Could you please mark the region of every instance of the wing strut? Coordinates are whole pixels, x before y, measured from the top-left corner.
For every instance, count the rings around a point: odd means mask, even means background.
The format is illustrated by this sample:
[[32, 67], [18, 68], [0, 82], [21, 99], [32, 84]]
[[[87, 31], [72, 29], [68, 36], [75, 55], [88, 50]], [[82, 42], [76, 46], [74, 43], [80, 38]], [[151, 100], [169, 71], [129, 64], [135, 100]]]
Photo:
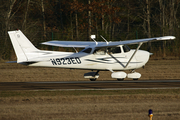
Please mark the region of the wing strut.
[[73, 48], [76, 52], [77, 53], [79, 52], [73, 47]]
[[125, 67], [126, 68], [129, 64], [136, 53], [139, 49], [143, 43], [141, 42], [140, 41], [139, 45], [129, 60]]
[[100, 35], [101, 37], [101, 39], [102, 37], [104, 41], [108, 44], [110, 43], [104, 38], [104, 37]]

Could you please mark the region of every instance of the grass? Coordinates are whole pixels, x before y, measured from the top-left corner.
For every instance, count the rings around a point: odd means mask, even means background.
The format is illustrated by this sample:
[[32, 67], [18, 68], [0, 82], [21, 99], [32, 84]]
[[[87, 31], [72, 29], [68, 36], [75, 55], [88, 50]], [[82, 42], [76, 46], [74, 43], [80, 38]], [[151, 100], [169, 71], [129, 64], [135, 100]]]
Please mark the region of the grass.
[[0, 107], [1, 105], [0, 114], [0, 120], [12, 119], [19, 120], [23, 119], [30, 120], [50, 120], [48, 119], [57, 120], [71, 120], [69, 119], [78, 120], [85, 119], [92, 120], [96, 119], [97, 120], [107, 120], [111, 119], [116, 120], [128, 120], [132, 119], [139, 120], [149, 119], [148, 116], [148, 110], [151, 109], [153, 110], [154, 119], [173, 120], [179, 120], [180, 114], [180, 101], [179, 103], [180, 95], [180, 89], [157, 89], [153, 90], [129, 90], [95, 91], [97, 90], [89, 91], [29, 91], [0, 91]]
[[[138, 120], [142, 120], [149, 119], [148, 114], [148, 110], [151, 109], [153, 110], [153, 119], [160, 120], [179, 120], [180, 116], [180, 89], [143, 89], [141, 90], [105, 90], [65, 91], [0, 91], [0, 120], [20, 120], [24, 119], [29, 120], [71, 120], [69, 119], [78, 120], [82, 120], [86, 119], [91, 120], [107, 120], [111, 119], [116, 120], [129, 120], [133, 119]], [[19, 82], [42, 81], [78, 81], [87, 80], [83, 78], [83, 74], [90, 71], [80, 70], [72, 70], [66, 69], [48, 68], [30, 67], [14, 64], [0, 63], [0, 82]], [[144, 69], [139, 69], [136, 71], [142, 73], [142, 80], [169, 79], [180, 79], [180, 60], [150, 60]], [[100, 78], [97, 80], [115, 80], [110, 77], [110, 71], [104, 71], [100, 73]]]
[[144, 89], [140, 90], [87, 90], [81, 91], [77, 90], [73, 91], [41, 91], [0, 91], [0, 98], [7, 97], [26, 97], [49, 96], [49, 97], [54, 96], [76, 96], [91, 95], [91, 96], [95, 95], [99, 96], [104, 95], [110, 95], [108, 96], [115, 95], [132, 95], [145, 94], [143, 95], [150, 94], [148, 95], [153, 94], [157, 95], [160, 94], [169, 94], [176, 95], [180, 94], [180, 89]]
[[[42, 81], [84, 81], [89, 80], [84, 78], [83, 77], [84, 73], [91, 72], [88, 70], [74, 70], [68, 69], [52, 68], [32, 67], [25, 66], [17, 64], [4, 63], [0, 63], [0, 82], [23, 82]], [[180, 77], [180, 60], [150, 60], [146, 65], [144, 69], [143, 68], [135, 70], [140, 73], [141, 73], [142, 77], [141, 76], [140, 80], [145, 80], [164, 79], [179, 79]], [[116, 80], [111, 78], [111, 72], [109, 71], [101, 71], [99, 72], [100, 76], [97, 80]], [[131, 71], [126, 71], [127, 73]], [[129, 80], [131, 79], [127, 79], [125, 80]]]

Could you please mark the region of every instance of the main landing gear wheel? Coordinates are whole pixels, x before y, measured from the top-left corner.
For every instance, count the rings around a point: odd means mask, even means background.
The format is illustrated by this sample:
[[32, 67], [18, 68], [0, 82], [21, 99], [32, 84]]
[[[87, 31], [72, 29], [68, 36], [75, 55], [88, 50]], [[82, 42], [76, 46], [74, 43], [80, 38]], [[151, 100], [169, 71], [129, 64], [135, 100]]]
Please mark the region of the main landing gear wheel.
[[121, 79], [116, 79], [119, 81], [123, 81], [125, 79], [123, 78]]
[[90, 81], [96, 81], [96, 77], [95, 79], [90, 79]]

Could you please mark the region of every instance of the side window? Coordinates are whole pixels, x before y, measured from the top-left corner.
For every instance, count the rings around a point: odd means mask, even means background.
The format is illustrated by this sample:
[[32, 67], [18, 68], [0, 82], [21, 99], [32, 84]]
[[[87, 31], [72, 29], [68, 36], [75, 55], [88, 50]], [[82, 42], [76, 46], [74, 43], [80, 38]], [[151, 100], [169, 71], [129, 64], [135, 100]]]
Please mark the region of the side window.
[[80, 52], [91, 53], [92, 48], [88, 48], [83, 50]]
[[112, 54], [121, 53], [121, 51], [120, 47], [110, 47], [112, 48], [108, 48], [108, 54]]
[[106, 53], [106, 48], [102, 48], [98, 49], [95, 49], [93, 53], [93, 54], [100, 55], [105, 55]]
[[123, 46], [123, 51], [125, 52], [129, 52], [130, 50], [130, 48], [126, 45]]

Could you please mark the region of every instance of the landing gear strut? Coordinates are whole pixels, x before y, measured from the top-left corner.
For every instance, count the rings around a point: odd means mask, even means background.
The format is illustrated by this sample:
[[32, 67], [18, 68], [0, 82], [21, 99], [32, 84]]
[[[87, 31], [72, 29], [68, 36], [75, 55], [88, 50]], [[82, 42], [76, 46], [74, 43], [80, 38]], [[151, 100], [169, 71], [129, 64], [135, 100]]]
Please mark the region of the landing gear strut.
[[89, 78], [91, 82], [92, 81], [96, 81], [96, 80], [99, 76], [98, 72], [99, 74], [99, 70], [96, 72], [92, 72], [86, 73], [84, 74], [84, 78]]

